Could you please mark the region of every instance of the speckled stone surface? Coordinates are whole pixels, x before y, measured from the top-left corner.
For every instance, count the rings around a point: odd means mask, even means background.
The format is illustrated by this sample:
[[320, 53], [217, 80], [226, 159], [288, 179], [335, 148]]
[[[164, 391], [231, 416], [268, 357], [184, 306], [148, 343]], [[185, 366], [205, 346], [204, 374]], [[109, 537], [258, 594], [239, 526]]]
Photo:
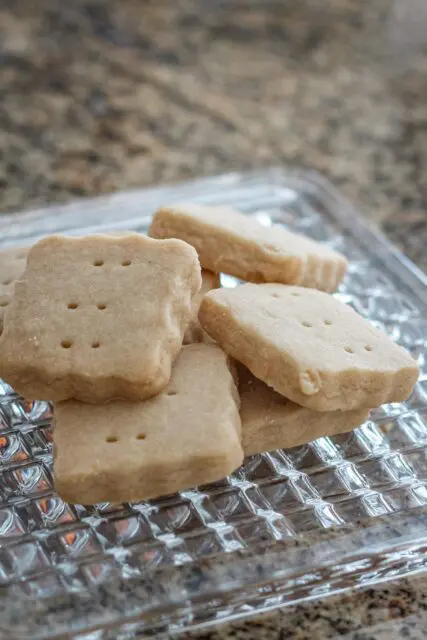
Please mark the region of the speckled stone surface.
[[[320, 170], [358, 206], [369, 221], [377, 225], [427, 272], [427, 55], [418, 50], [427, 29], [427, 11], [424, 0], [324, 0], [278, 1], [228, 0], [71, 0], [3, 0], [0, 6], [0, 210], [7, 211], [134, 187], [183, 180], [198, 176], [288, 163]], [[190, 636], [214, 640], [237, 639], [336, 638], [367, 640], [377, 638], [423, 638], [427, 636], [427, 577], [419, 576], [352, 594], [288, 608], [261, 618]]]
[[417, 16], [409, 22], [398, 0], [339, 0], [288, 2], [241, 0], [120, 0], [74, 0], [66, 3], [61, 0], [3, 0], [0, 9], [1, 72], [0, 77], [0, 130], [2, 134], [0, 165], [0, 210], [8, 210], [75, 197], [229, 171], [290, 162], [322, 171], [423, 268], [427, 270], [427, 234], [426, 205], [427, 193], [426, 126], [427, 56], [416, 55], [417, 35], [425, 33], [426, 11], [422, 0], [407, 0], [408, 14]]
[[421, 640], [427, 637], [427, 609], [426, 578], [422, 575], [411, 579], [402, 579], [340, 597], [336, 597], [289, 607], [245, 622], [239, 622], [201, 633], [180, 635], [181, 640], [262, 640], [316, 640], [341, 638], [339, 640]]

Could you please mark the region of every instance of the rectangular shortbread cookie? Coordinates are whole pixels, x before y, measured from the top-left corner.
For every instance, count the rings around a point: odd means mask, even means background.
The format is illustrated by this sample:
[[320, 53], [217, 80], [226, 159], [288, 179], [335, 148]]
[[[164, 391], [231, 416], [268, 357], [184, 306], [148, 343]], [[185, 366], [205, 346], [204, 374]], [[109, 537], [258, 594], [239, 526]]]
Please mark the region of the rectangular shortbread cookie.
[[289, 448], [303, 444], [323, 436], [329, 436], [350, 431], [362, 424], [368, 417], [369, 409], [362, 409], [347, 411], [318, 412], [298, 405], [280, 395], [264, 383], [253, 376], [246, 367], [240, 364], [238, 368], [239, 388], [241, 403], [240, 413], [242, 422], [242, 440], [245, 456], [281, 448]]
[[407, 398], [417, 380], [419, 372], [417, 365], [406, 351], [356, 313], [353, 309], [326, 293], [311, 289], [274, 284], [245, 284], [232, 289], [220, 289], [207, 293], [202, 301], [199, 313], [201, 325], [227, 353], [247, 366], [253, 374], [281, 394], [300, 405], [319, 411], [348, 410], [365, 407], [372, 408], [386, 402], [399, 402]]
[[198, 318], [198, 314], [201, 301], [203, 297], [208, 291], [220, 287], [220, 278], [218, 274], [215, 274], [206, 270], [202, 270], [202, 285], [200, 291], [194, 296], [192, 304], [192, 313], [191, 318], [184, 335], [183, 343], [188, 344], [202, 342], [206, 340], [211, 341], [201, 327]]
[[262, 225], [254, 218], [226, 207], [216, 207], [186, 203], [161, 207], [155, 214], [149, 232], [150, 236], [158, 238], [179, 238], [194, 246], [198, 253], [202, 267], [215, 272], [224, 272], [251, 282], [275, 282], [300, 285], [330, 291], [334, 291], [344, 276], [347, 268], [347, 261], [342, 255], [332, 250], [325, 245], [289, 231], [279, 225], [268, 227]]
[[239, 400], [234, 378], [230, 370], [228, 357], [215, 345], [196, 344], [183, 347], [175, 362], [169, 385], [163, 393], [143, 402], [116, 401], [98, 406], [71, 401], [56, 404], [54, 435], [55, 456], [54, 471], [56, 489], [65, 501], [87, 504], [103, 501], [122, 502], [149, 499], [220, 479], [234, 470], [242, 463], [243, 455], [240, 440], [241, 430], [238, 406]]
[[157, 241], [136, 233], [121, 236], [99, 235], [76, 238], [49, 236], [32, 247], [28, 255], [26, 271], [22, 280], [16, 283], [14, 296], [5, 313], [3, 334], [0, 338], [0, 375], [27, 399], [63, 400], [72, 398], [87, 402], [102, 402], [116, 397], [139, 400], [158, 393], [169, 381], [172, 361], [180, 350], [185, 329], [191, 316], [192, 298], [201, 286], [200, 267], [195, 249], [180, 240]]
[[10, 303], [13, 296], [15, 282], [21, 278], [25, 270], [28, 248], [26, 247], [18, 247], [0, 251], [0, 335], [3, 328], [3, 317], [6, 309]]

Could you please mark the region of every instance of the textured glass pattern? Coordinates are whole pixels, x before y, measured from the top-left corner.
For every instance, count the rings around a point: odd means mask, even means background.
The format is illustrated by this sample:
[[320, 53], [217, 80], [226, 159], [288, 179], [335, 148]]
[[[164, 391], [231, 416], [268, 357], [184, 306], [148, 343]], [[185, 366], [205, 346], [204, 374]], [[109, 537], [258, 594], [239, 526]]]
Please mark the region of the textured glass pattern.
[[[184, 629], [261, 612], [306, 598], [322, 595], [418, 570], [426, 564], [427, 528], [427, 289], [420, 273], [360, 223], [349, 206], [324, 181], [310, 174], [276, 170], [240, 176], [236, 174], [169, 188], [129, 193], [6, 218], [0, 224], [3, 245], [35, 240], [41, 233], [121, 228], [145, 229], [154, 208], [163, 201], [196, 199], [208, 203], [229, 203], [258, 218], [262, 224], [280, 223], [340, 249], [352, 260], [349, 272], [337, 295], [411, 352], [421, 367], [421, 378], [408, 402], [383, 406], [372, 413], [369, 421], [351, 434], [322, 439], [291, 450], [280, 450], [250, 457], [234, 475], [215, 483], [146, 503], [81, 506], [64, 504], [52, 486], [52, 412], [48, 402], [27, 402], [0, 380], [0, 558], [1, 620], [6, 637], [56, 638], [66, 631], [93, 639], [132, 638], [141, 633], [173, 635]], [[234, 286], [234, 279], [223, 276], [222, 286]]]

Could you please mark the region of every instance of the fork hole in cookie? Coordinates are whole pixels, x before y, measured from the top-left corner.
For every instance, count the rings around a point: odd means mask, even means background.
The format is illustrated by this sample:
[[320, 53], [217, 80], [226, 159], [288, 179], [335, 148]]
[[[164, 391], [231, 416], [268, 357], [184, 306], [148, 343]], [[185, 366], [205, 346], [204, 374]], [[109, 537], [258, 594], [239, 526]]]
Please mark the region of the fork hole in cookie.
[[2, 301], [4, 302], [0, 302], [0, 307], [4, 307], [8, 306], [9, 303], [6, 301]]
[[100, 310], [104, 310], [106, 309], [106, 305], [102, 303], [98, 303], [97, 306], [98, 309]]
[[171, 390], [167, 392], [168, 397], [169, 396], [173, 396], [177, 395], [177, 391]]
[[94, 349], [98, 349], [100, 346], [100, 342], [98, 341], [94, 341], [93, 343], [92, 341], [91, 347]]
[[146, 439], [146, 435], [145, 433], [141, 433], [136, 436], [137, 441], [138, 440], [144, 440]]
[[61, 347], [65, 349], [68, 349], [72, 347], [73, 342], [70, 340], [62, 340], [61, 343]]
[[344, 349], [347, 353], [352, 354], [354, 354], [354, 350], [350, 347], [344, 347]]
[[291, 296], [295, 297], [299, 297], [300, 295], [300, 294], [296, 292], [292, 292], [291, 295]]
[[369, 352], [373, 351], [373, 347], [370, 345], [365, 345], [364, 349]]
[[122, 264], [123, 267], [126, 267], [131, 265], [131, 261], [129, 260], [123, 260], [121, 264]]
[[332, 325], [332, 321], [328, 320], [324, 320], [324, 325], [326, 326], [330, 326]]
[[10, 279], [8, 279], [2, 282], [4, 283], [1, 283], [5, 286], [7, 286], [11, 284], [12, 282], [12, 280]]
[[77, 309], [78, 308], [78, 304], [76, 303], [70, 303], [66, 306], [68, 306], [68, 309], [73, 310]]
[[100, 259], [98, 259], [94, 261], [93, 265], [96, 267], [100, 267], [104, 265], [104, 261]]
[[107, 436], [105, 440], [108, 443], [114, 443], [118, 442], [118, 438], [115, 436]]
[[275, 293], [272, 293], [271, 296], [273, 298], [279, 298], [279, 294]]
[[303, 326], [307, 328], [311, 328], [312, 326], [312, 324], [308, 322], [304, 321], [305, 322], [301, 322], [302, 326]]

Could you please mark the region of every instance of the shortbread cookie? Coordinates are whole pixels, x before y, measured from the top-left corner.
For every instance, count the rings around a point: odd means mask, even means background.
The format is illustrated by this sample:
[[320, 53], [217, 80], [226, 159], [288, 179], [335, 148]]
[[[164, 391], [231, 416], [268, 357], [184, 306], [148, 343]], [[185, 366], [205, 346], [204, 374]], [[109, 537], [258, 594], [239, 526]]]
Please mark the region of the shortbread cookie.
[[152, 237], [161, 238], [180, 238], [195, 247], [199, 255], [201, 266], [214, 272], [224, 272], [251, 282], [275, 282], [293, 284], [330, 291], [334, 291], [346, 272], [347, 262], [343, 256], [324, 245], [288, 231], [283, 226], [275, 225], [266, 228], [254, 218], [226, 207], [213, 207], [196, 204], [180, 204], [159, 209], [154, 216], [149, 232]]
[[3, 327], [3, 317], [6, 309], [10, 303], [13, 296], [14, 284], [17, 280], [21, 278], [25, 270], [28, 248], [26, 247], [20, 247], [16, 248], [12, 248], [0, 251], [0, 335]]
[[40, 241], [30, 250], [23, 280], [16, 283], [14, 296], [5, 314], [4, 330], [0, 340], [0, 375], [27, 399], [78, 400], [97, 403], [119, 397], [138, 401], [160, 392], [169, 381], [172, 361], [181, 347], [184, 332], [191, 314], [192, 298], [201, 286], [200, 268], [195, 250], [180, 240], [158, 241], [136, 233], [121, 237], [103, 235], [74, 238], [51, 236]]
[[241, 400], [242, 442], [245, 455], [249, 455], [281, 448], [289, 448], [306, 443], [320, 437], [333, 435], [350, 431], [362, 424], [369, 416], [369, 409], [361, 409], [350, 411], [342, 411], [320, 412], [297, 405], [276, 392], [250, 373], [246, 367], [241, 364], [238, 368], [239, 390]]
[[189, 488], [198, 484], [216, 481], [235, 470], [244, 459], [240, 442], [241, 430], [238, 406], [239, 400], [228, 357], [215, 345], [194, 344], [183, 347], [173, 366], [172, 377], [164, 393], [143, 402], [116, 401], [98, 406], [71, 401], [55, 404], [56, 421], [54, 431], [55, 458], [54, 471], [56, 489], [65, 501], [88, 504], [102, 501], [123, 502], [147, 499]]
[[188, 344], [206, 341], [210, 341], [210, 339], [201, 327], [198, 318], [198, 313], [201, 301], [203, 297], [207, 292], [220, 286], [220, 279], [218, 274], [215, 274], [206, 270], [202, 270], [202, 285], [200, 291], [194, 296], [192, 306], [192, 315], [184, 336], [183, 344]]
[[386, 402], [399, 402], [408, 397], [418, 377], [418, 367], [408, 353], [356, 313], [353, 309], [325, 293], [312, 289], [270, 284], [257, 285], [245, 284], [232, 289], [220, 289], [207, 293], [201, 303], [199, 318], [202, 326], [226, 352], [247, 366], [253, 374], [281, 394], [299, 404], [318, 411], [349, 410], [365, 407], [372, 408]]

